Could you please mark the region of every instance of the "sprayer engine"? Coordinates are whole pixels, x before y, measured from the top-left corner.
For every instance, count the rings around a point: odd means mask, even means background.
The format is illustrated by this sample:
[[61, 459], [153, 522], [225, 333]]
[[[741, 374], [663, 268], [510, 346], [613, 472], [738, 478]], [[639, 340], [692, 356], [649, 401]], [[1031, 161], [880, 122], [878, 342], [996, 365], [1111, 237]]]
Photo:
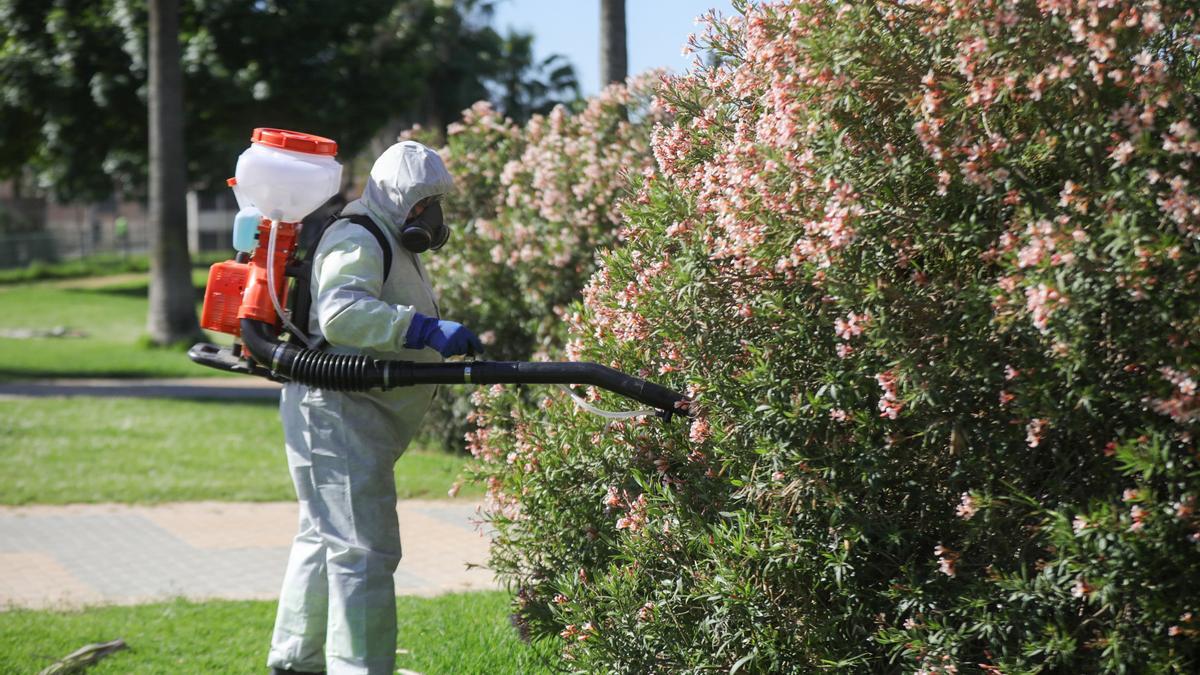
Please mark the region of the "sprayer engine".
[[[294, 223], [277, 223], [277, 240], [273, 260], [267, 260], [267, 246], [258, 246], [248, 257], [243, 253], [239, 254], [238, 259], [216, 263], [210, 269], [201, 319], [202, 328], [230, 335], [241, 336], [241, 319], [252, 319], [276, 326], [281, 322], [275, 308], [276, 303], [286, 308], [288, 287], [285, 281], [286, 268], [294, 257], [298, 226]], [[260, 241], [268, 241], [271, 234], [272, 222], [264, 217], [259, 224], [257, 236]], [[270, 293], [272, 286], [278, 291], [274, 302]], [[272, 275], [274, 279], [268, 280], [267, 275]]]

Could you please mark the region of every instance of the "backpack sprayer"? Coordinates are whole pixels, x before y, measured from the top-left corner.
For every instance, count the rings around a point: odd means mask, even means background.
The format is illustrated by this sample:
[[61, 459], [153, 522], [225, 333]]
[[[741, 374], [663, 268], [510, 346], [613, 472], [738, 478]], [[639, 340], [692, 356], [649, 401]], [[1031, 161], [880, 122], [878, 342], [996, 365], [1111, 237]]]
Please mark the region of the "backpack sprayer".
[[[240, 209], [234, 227], [235, 259], [211, 266], [200, 326], [238, 338], [230, 350], [210, 343], [196, 343], [187, 354], [200, 365], [336, 391], [363, 391], [424, 384], [560, 384], [581, 407], [603, 416], [625, 418], [654, 413], [668, 421], [673, 415], [687, 415], [687, 397], [662, 386], [592, 362], [522, 362], [472, 361], [433, 363], [375, 359], [364, 355], [331, 354], [310, 347], [305, 326], [294, 326], [286, 310], [290, 277], [294, 281], [293, 296], [308, 295], [309, 260], [300, 260], [297, 255], [300, 221], [334, 195], [340, 187], [341, 166], [335, 159], [337, 142], [319, 136], [261, 127], [253, 132], [251, 146], [239, 158], [234, 178], [229, 179]], [[569, 384], [594, 385], [651, 406], [649, 410], [612, 412], [595, 409], [570, 389]], [[308, 298], [295, 297], [295, 302], [307, 302]]]

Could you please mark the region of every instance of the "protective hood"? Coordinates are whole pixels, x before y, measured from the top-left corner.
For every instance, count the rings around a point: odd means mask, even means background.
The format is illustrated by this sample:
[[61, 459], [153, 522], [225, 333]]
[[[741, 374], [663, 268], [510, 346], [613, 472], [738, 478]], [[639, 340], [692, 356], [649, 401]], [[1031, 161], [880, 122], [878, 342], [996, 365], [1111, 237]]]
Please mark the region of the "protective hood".
[[361, 198], [350, 204], [342, 211], [347, 214], [363, 213], [370, 216], [390, 230], [394, 238], [398, 241], [405, 219], [415, 204], [426, 197], [449, 193], [453, 188], [453, 179], [437, 152], [415, 141], [402, 141], [391, 146], [376, 160]]

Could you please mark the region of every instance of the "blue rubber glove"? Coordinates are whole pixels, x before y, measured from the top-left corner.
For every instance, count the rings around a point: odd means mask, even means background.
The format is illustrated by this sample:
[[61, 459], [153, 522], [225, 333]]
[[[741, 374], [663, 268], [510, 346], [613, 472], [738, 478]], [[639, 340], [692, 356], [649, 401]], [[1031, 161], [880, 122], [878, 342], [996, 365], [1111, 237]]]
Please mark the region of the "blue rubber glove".
[[406, 334], [405, 348], [416, 349], [428, 346], [438, 351], [444, 357], [471, 353], [474, 354], [483, 352], [483, 345], [474, 333], [463, 325], [453, 321], [441, 320], [418, 313], [414, 313], [410, 326]]

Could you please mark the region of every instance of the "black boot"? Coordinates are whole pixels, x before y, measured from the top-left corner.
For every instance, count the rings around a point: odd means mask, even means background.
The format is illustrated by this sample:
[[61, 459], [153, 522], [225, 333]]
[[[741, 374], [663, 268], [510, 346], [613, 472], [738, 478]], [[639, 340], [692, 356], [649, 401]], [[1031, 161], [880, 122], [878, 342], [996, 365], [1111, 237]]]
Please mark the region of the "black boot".
[[325, 671], [314, 672], [298, 671], [287, 669], [276, 668], [272, 667], [270, 675], [326, 675]]

